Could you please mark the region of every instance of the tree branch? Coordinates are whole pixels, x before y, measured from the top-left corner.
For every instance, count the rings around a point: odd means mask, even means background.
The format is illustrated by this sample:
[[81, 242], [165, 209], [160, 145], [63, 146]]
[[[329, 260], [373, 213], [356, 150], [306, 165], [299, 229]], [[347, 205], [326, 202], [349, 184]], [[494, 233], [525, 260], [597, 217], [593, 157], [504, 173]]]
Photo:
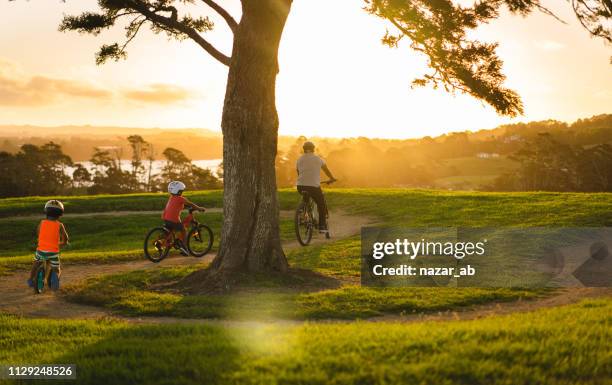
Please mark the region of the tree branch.
[[178, 31], [186, 35], [199, 45], [214, 58], [228, 67], [231, 59], [217, 49], [205, 39], [194, 29], [183, 24], [174, 18], [170, 18], [160, 15], [149, 9], [147, 5], [139, 0], [133, 0], [128, 3], [130, 3], [130, 7], [139, 12], [149, 20], [152, 22], [170, 29]]
[[238, 26], [237, 22], [227, 11], [214, 1], [212, 0], [201, 0], [207, 5], [214, 10], [221, 16], [222, 16], [232, 31], [233, 32], [235, 33]]

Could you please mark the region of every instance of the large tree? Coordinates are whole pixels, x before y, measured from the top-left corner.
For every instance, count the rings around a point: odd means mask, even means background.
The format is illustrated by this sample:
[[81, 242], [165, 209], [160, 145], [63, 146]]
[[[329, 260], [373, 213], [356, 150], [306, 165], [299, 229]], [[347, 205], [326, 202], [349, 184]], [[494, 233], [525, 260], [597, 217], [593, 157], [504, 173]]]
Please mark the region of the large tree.
[[[278, 49], [285, 23], [293, 0], [241, 0], [242, 8], [240, 18], [231, 15], [220, 3], [213, 0], [98, 0], [98, 9], [73, 16], [65, 16], [59, 29], [96, 34], [115, 25], [121, 20], [126, 20], [126, 41], [102, 46], [96, 57], [97, 63], [125, 58], [127, 46], [144, 26], [177, 39], [190, 39], [216, 60], [229, 67], [222, 119], [224, 179], [224, 221], [219, 252], [209, 271], [222, 283], [227, 276], [238, 271], [285, 271], [288, 266], [279, 238], [279, 211], [277, 202], [275, 172], [278, 120], [275, 104], [275, 81], [279, 70], [277, 58]], [[365, 0], [364, 10], [387, 21], [393, 30], [383, 37], [384, 43], [395, 47], [401, 39], [409, 40], [411, 49], [427, 56], [432, 72], [414, 81], [414, 86], [432, 84], [453, 92], [464, 92], [489, 104], [500, 114], [512, 116], [522, 113], [523, 107], [518, 93], [503, 86], [502, 62], [495, 52], [497, 44], [472, 40], [466, 35], [469, 31], [498, 17], [501, 7], [506, 6], [511, 12], [525, 15], [534, 10], [550, 13], [536, 0], [481, 0], [468, 7], [459, 5], [450, 0]], [[608, 23], [612, 12], [611, 0], [571, 0], [575, 13], [588, 31], [612, 42]], [[205, 33], [213, 29], [213, 22], [207, 17], [193, 17], [187, 10], [199, 5], [221, 16], [233, 34], [232, 53], [223, 53], [207, 40]], [[338, 15], [338, 23], [342, 23], [342, 15]]]

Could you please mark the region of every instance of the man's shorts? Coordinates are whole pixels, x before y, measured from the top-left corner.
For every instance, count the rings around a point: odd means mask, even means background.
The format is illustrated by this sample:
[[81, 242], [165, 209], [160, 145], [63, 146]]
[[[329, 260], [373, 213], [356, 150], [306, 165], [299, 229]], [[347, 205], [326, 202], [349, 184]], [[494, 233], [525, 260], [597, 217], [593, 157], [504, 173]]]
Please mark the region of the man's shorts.
[[184, 227], [182, 223], [178, 222], [179, 223], [165, 220], [164, 223], [165, 227], [171, 230], [178, 231], [183, 231]]
[[44, 261], [49, 260], [52, 268], [59, 268], [60, 266], [60, 253], [58, 252], [49, 252], [38, 250], [36, 250], [35, 257], [34, 256], [35, 261]]

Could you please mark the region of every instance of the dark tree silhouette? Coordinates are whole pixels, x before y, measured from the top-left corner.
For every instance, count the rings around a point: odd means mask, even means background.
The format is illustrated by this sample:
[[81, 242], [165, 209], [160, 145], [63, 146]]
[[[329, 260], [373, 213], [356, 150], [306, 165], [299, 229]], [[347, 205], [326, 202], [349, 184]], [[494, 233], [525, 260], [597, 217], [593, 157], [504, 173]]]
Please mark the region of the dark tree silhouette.
[[[59, 30], [97, 34], [123, 20], [127, 21], [125, 42], [104, 45], [96, 55], [97, 63], [125, 58], [127, 46], [146, 24], [156, 33], [164, 33], [179, 40], [190, 39], [219, 62], [229, 67], [225, 99], [222, 118], [224, 179], [224, 221], [219, 252], [212, 265], [210, 282], [222, 284], [236, 271], [285, 271], [288, 266], [279, 238], [279, 215], [276, 192], [275, 163], [277, 144], [278, 117], [275, 105], [275, 80], [279, 70], [277, 56], [280, 40], [293, 0], [241, 0], [242, 12], [239, 22], [214, 0], [201, 0], [201, 4], [220, 15], [234, 34], [232, 54], [222, 53], [203, 36], [214, 27], [209, 17], [195, 17], [186, 12], [185, 4], [200, 4], [197, 0], [98, 0], [99, 10], [64, 17]], [[498, 17], [501, 6], [507, 6], [511, 12], [525, 15], [537, 9], [549, 13], [537, 0], [482, 0], [469, 7], [456, 5], [450, 0], [365, 0], [365, 7], [367, 11], [388, 21], [396, 28], [396, 32], [387, 34], [382, 41], [395, 47], [400, 39], [409, 39], [411, 49], [427, 55], [432, 72], [415, 81], [414, 85], [442, 86], [449, 91], [465, 92], [488, 103], [501, 114], [512, 116], [522, 113], [522, 103], [516, 92], [503, 87], [502, 63], [495, 51], [497, 44], [480, 42], [467, 38], [467, 32]], [[610, 34], [605, 28], [610, 17], [610, 0], [572, 0], [576, 14], [591, 33], [609, 40]]]
[[62, 152], [61, 146], [52, 141], [41, 146], [30, 144], [23, 144], [15, 155], [5, 152], [0, 152], [0, 197], [17, 196], [46, 195], [64, 194], [68, 192], [72, 182], [70, 177], [66, 173], [67, 168], [73, 166], [71, 158]]

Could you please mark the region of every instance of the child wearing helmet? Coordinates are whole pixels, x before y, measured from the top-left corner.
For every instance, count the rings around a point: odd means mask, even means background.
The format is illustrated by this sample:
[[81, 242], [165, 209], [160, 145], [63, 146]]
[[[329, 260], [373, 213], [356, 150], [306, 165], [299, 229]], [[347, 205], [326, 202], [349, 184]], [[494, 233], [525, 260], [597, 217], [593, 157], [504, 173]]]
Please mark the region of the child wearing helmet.
[[45, 204], [44, 211], [46, 215], [46, 219], [41, 220], [37, 228], [37, 247], [32, 268], [27, 282], [30, 287], [34, 286], [33, 279], [38, 266], [45, 261], [49, 260], [51, 265], [51, 272], [49, 278], [49, 284], [50, 288], [55, 290], [59, 289], [59, 278], [61, 273], [59, 255], [60, 257], [60, 247], [67, 244], [69, 239], [66, 229], [59, 219], [64, 214], [64, 207], [63, 203], [57, 200], [50, 200]]
[[205, 208], [201, 207], [181, 195], [186, 188], [185, 183], [178, 181], [173, 181], [168, 184], [168, 192], [171, 194], [168, 200], [162, 215], [166, 228], [178, 232], [177, 240], [179, 249], [183, 255], [188, 255], [188, 252], [185, 247], [184, 242], [186, 234], [185, 227], [181, 221], [180, 214], [185, 206], [201, 211], [205, 211]]

